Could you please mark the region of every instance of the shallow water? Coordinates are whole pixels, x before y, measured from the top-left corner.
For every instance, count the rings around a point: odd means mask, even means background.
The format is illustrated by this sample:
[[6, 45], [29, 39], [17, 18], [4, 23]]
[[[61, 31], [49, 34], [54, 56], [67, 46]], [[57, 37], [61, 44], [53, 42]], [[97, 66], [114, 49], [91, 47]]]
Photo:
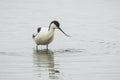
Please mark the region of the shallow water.
[[[62, 0], [58, 1], [54, 0], [50, 1], [44, 0], [24, 0], [20, 1], [14, 0], [1, 0], [0, 3], [0, 80], [57, 80], [119, 80], [120, 78], [120, 39], [120, 10], [120, 4], [119, 6], [120, 1], [116, 0], [109, 0], [111, 1], [105, 0], [83, 0], [85, 1], [79, 0]], [[40, 46], [37, 52], [35, 48], [35, 44], [32, 39], [32, 35], [35, 29], [40, 26], [47, 27], [52, 20], [57, 20], [61, 23], [61, 28], [68, 34], [72, 36], [71, 38], [66, 37], [57, 29], [55, 33], [55, 38], [53, 42], [49, 46], [49, 50], [45, 50], [46, 46]]]

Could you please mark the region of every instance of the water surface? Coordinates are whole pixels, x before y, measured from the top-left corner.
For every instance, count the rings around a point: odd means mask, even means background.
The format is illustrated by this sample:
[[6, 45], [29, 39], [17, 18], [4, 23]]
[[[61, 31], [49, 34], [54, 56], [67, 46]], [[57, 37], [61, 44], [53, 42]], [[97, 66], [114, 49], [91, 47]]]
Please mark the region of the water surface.
[[[50, 1], [46, 0], [24, 0], [20, 1], [16, 0], [1, 0], [0, 3], [0, 80], [119, 80], [120, 78], [120, 39], [120, 4], [119, 6], [120, 1], [116, 0], [83, 0], [85, 1], [79, 0], [57, 0], [59, 1], [53, 0]], [[51, 20], [57, 20], [61, 23], [61, 28], [68, 34], [73, 36], [69, 38], [65, 36], [57, 29], [55, 33], [55, 38], [53, 42], [49, 46], [49, 50], [45, 50], [46, 46], [40, 46], [37, 52], [35, 48], [35, 44], [32, 39], [32, 35], [37, 27], [48, 27]]]

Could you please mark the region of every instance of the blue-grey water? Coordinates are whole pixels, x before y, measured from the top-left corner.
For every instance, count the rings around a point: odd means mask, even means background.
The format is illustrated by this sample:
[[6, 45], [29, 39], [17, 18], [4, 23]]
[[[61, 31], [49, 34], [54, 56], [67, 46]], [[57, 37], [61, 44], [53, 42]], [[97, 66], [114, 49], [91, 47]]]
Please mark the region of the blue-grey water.
[[[0, 0], [0, 80], [120, 80], [120, 4], [120, 0]], [[32, 35], [37, 27], [48, 27], [51, 20], [58, 20], [60, 23], [60, 27], [68, 34], [72, 36], [69, 38], [65, 36], [58, 30], [55, 31], [55, 37], [53, 42], [49, 46], [49, 51], [45, 50], [46, 46], [39, 46], [39, 50], [36, 51], [34, 42], [32, 39]]]

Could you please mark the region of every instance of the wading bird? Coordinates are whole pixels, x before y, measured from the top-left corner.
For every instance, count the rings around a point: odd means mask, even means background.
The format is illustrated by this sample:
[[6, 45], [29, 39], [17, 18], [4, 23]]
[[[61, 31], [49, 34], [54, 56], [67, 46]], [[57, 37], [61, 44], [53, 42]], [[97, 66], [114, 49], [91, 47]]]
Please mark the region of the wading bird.
[[48, 44], [49, 44], [53, 41], [54, 37], [54, 36], [55, 29], [58, 29], [62, 32], [68, 37], [71, 37], [65, 33], [60, 27], [60, 23], [57, 21], [55, 20], [51, 22], [48, 28], [44, 27], [40, 27], [37, 29], [37, 33], [36, 34], [32, 34], [34, 35], [32, 36], [34, 41], [35, 41], [36, 45], [36, 49], [38, 50], [38, 45], [46, 45], [48, 50]]

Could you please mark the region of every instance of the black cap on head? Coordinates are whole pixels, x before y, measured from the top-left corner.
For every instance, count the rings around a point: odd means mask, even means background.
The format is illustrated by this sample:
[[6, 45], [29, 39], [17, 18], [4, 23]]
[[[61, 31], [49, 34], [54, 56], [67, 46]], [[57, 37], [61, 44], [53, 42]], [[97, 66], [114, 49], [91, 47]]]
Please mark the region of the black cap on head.
[[60, 23], [56, 20], [55, 20], [51, 22], [49, 26], [49, 29], [47, 30], [50, 30], [50, 26], [53, 22], [56, 26], [57, 27], [59, 28], [60, 27]]
[[54, 23], [58, 28], [60, 26], [60, 23], [57, 21], [55, 20], [50, 23], [50, 24]]

